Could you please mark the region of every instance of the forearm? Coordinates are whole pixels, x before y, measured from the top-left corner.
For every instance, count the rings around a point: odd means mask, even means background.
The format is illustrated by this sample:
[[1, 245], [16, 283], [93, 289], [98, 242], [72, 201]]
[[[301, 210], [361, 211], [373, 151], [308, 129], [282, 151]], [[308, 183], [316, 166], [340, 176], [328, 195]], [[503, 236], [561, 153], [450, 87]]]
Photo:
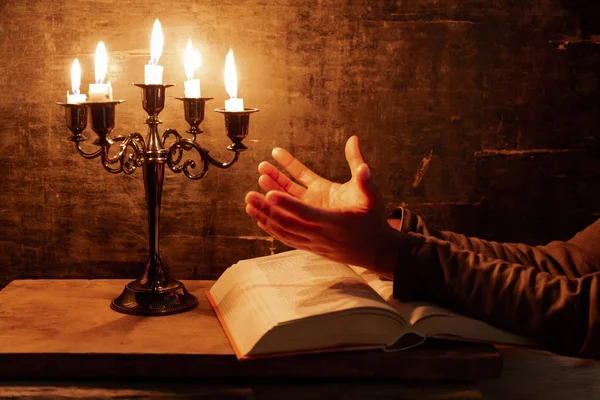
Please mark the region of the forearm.
[[449, 242], [454, 246], [460, 249], [474, 252], [488, 258], [498, 259], [513, 263], [531, 266], [543, 272], [547, 272], [554, 276], [564, 275], [568, 277], [577, 277], [598, 271], [599, 267], [600, 254], [590, 258], [590, 251], [580, 243], [588, 244], [591, 250], [596, 250], [595, 242], [600, 232], [600, 225], [592, 232], [583, 231], [568, 242], [553, 242], [543, 246], [532, 246], [520, 243], [502, 243], [485, 240], [447, 231], [440, 231], [427, 226], [421, 217], [404, 208], [399, 208], [392, 213], [392, 217], [397, 219], [396, 225], [401, 232], [415, 233]]
[[503, 243], [494, 242], [468, 236], [448, 231], [441, 231], [428, 226], [422, 218], [416, 214], [405, 208], [398, 208], [392, 214], [393, 218], [397, 218], [401, 221], [399, 229], [403, 232], [420, 234], [426, 237], [432, 237], [449, 242], [460, 249], [471, 251], [482, 255], [486, 257], [505, 260], [509, 262], [527, 264], [533, 264], [534, 254], [537, 250], [535, 247], [523, 244]]
[[398, 265], [394, 279], [394, 296], [401, 300], [418, 300], [431, 301], [490, 323], [503, 329], [533, 338], [544, 348], [562, 354], [590, 358], [600, 358], [600, 302], [598, 298], [600, 291], [600, 273], [591, 274], [581, 278], [554, 277], [531, 266], [512, 263], [502, 260], [488, 258], [471, 251], [461, 250], [437, 238], [408, 233], [398, 245], [400, 249]]

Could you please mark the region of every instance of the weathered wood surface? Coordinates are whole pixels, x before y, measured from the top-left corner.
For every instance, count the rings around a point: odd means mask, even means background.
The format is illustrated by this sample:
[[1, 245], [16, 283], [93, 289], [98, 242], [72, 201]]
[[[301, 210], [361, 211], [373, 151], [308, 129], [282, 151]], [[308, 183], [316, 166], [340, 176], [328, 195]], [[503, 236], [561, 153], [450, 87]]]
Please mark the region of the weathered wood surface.
[[[81, 159], [67, 138], [62, 109], [54, 104], [63, 100], [70, 85], [69, 71], [73, 58], [79, 57], [83, 70], [83, 92], [93, 78], [93, 55], [97, 41], [104, 40], [109, 52], [108, 79], [113, 83], [115, 96], [128, 101], [118, 107], [116, 135], [145, 130], [139, 90], [129, 84], [143, 80], [143, 65], [149, 60], [149, 40], [153, 19], [159, 16], [163, 25], [165, 81], [179, 84], [168, 92], [167, 105], [161, 116], [166, 126], [186, 130], [180, 102], [173, 98], [182, 94], [184, 46], [190, 36], [203, 55], [202, 91], [216, 99], [209, 105], [201, 142], [217, 158], [228, 158], [222, 116], [211, 111], [226, 99], [222, 78], [225, 55], [230, 46], [235, 50], [241, 97], [262, 111], [253, 116], [247, 144], [251, 148], [230, 171], [212, 170], [203, 181], [193, 182], [167, 171], [163, 200], [162, 233], [163, 259], [180, 278], [214, 278], [235, 261], [280, 250], [282, 246], [260, 231], [242, 211], [245, 192], [258, 188], [256, 166], [277, 145], [289, 148], [316, 171], [338, 180], [350, 177], [342, 151], [346, 138], [357, 133], [389, 207], [407, 203], [442, 228], [535, 243], [568, 236], [598, 216], [598, 186], [578, 177], [590, 170], [598, 151], [600, 87], [599, 7], [594, 0], [447, 0], [276, 1], [247, 0], [242, 2], [137, 0], [120, 1], [4, 0], [0, 4], [0, 114], [3, 120], [0, 129], [0, 286], [16, 278], [120, 278], [137, 276], [146, 256], [146, 214], [141, 174], [113, 176], [105, 172], [98, 162]], [[529, 215], [526, 228], [514, 222]], [[548, 161], [561, 167], [547, 170]]]
[[146, 382], [142, 383], [68, 382], [38, 382], [34, 383], [12, 382], [0, 382], [0, 399], [118, 399], [122, 400], [129, 399], [163, 399], [167, 400], [176, 399], [256, 400], [251, 388], [235, 388], [210, 384], [203, 385], [164, 383], [159, 384]]
[[482, 395], [484, 400], [519, 400], [523, 399], [558, 400], [570, 399], [585, 400], [600, 400], [600, 363], [559, 356], [541, 351], [507, 347], [498, 347], [503, 359], [503, 374], [497, 379], [479, 381], [477, 385], [481, 394], [466, 386], [461, 392], [457, 386], [452, 392], [451, 387], [429, 383], [415, 382], [407, 387], [403, 385], [375, 382], [370, 384], [330, 383], [293, 385], [248, 385], [247, 392], [240, 388], [236, 393], [228, 392], [229, 397], [222, 396], [225, 392], [221, 389], [214, 389], [192, 385], [163, 383], [155, 388], [147, 383], [122, 382], [117, 383], [79, 382], [60, 383], [54, 382], [5, 382], [0, 385], [0, 398], [49, 398], [61, 396], [65, 398], [99, 397], [106, 398], [163, 398], [167, 395], [177, 398], [193, 397], [202, 399], [201, 394], [209, 392], [212, 398], [251, 399], [254, 394], [254, 398], [325, 399], [332, 398], [359, 399], [413, 399], [456, 399], [477, 398]]
[[211, 281], [186, 281], [186, 288], [199, 297], [200, 305], [191, 312], [163, 317], [139, 317], [120, 314], [109, 309], [110, 300], [120, 293], [126, 280], [20, 280], [13, 282], [0, 292], [0, 379], [67, 378], [228, 378], [257, 377], [381, 379], [385, 378], [409, 380], [468, 381], [497, 377], [501, 370], [501, 360], [494, 346], [434, 342], [410, 351], [390, 353], [377, 351], [318, 354], [238, 362], [204, 294]]
[[501, 377], [497, 379], [478, 382], [478, 386], [481, 390], [485, 400], [530, 399], [557, 400], [571, 399], [584, 400], [595, 400], [600, 399], [600, 362], [559, 356], [543, 351], [509, 347], [498, 347], [503, 359], [503, 372]]
[[385, 399], [420, 400], [482, 400], [481, 392], [475, 386], [464, 383], [452, 384], [445, 384], [426, 382], [402, 383], [404, 382], [387, 383], [377, 382], [365, 383], [347, 381], [335, 383], [302, 381], [293, 383], [283, 382], [248, 384], [244, 387], [233, 388], [231, 384], [222, 388], [214, 384], [187, 384], [164, 382], [160, 384], [121, 382], [117, 383], [77, 382], [58, 383], [54, 382], [37, 383], [0, 383], [0, 399], [68, 399], [72, 398], [133, 399], [165, 399], [270, 400], [288, 399], [293, 400], [328, 400], [332, 399], [349, 400], [381, 400]]

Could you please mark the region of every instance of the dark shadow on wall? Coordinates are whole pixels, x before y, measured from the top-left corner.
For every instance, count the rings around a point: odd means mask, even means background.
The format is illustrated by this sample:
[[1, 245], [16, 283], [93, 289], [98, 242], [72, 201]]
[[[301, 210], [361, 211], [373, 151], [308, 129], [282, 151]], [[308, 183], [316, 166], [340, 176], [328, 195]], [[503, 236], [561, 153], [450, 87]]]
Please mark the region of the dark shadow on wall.
[[600, 34], [600, 2], [596, 0], [562, 0], [563, 7], [575, 15], [579, 22], [579, 26], [580, 34], [582, 39], [590, 39], [591, 36]]

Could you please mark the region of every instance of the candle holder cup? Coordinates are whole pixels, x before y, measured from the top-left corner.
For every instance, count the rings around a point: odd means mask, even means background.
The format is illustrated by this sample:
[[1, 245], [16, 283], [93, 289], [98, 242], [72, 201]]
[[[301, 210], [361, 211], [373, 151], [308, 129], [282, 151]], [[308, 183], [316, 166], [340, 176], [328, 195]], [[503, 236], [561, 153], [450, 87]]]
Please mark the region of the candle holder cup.
[[83, 103], [75, 104], [59, 102], [58, 104], [65, 108], [65, 119], [67, 128], [71, 131], [72, 135], [68, 139], [69, 141], [80, 142], [87, 140], [86, 136], [82, 134], [87, 126], [87, 108]]
[[204, 132], [199, 128], [199, 124], [204, 120], [205, 116], [205, 106], [206, 102], [211, 100], [214, 98], [190, 98], [186, 97], [180, 98], [178, 97], [177, 99], [182, 101], [184, 108], [184, 117], [186, 121], [190, 126], [190, 129], [185, 132], [192, 134], [194, 140], [196, 139], [196, 135]]
[[[148, 261], [140, 278], [128, 283], [121, 294], [112, 301], [110, 306], [115, 311], [127, 314], [152, 316], [173, 314], [190, 310], [197, 305], [197, 298], [189, 293], [181, 282], [169, 277], [168, 269], [161, 260], [159, 249], [159, 230], [160, 212], [165, 165], [177, 174], [183, 172], [188, 179], [199, 180], [205, 176], [210, 165], [223, 169], [231, 167], [239, 158], [239, 153], [247, 148], [241, 142], [248, 135], [249, 115], [258, 109], [247, 109], [243, 112], [224, 112], [228, 137], [234, 142], [227, 148], [236, 153], [230, 162], [219, 162], [209, 155], [209, 151], [196, 142], [196, 135], [203, 132], [198, 127], [204, 119], [205, 102], [213, 98], [180, 98], [183, 102], [185, 119], [190, 126], [191, 139], [184, 138], [175, 129], [168, 129], [160, 136], [157, 126], [162, 123], [157, 117], [164, 108], [166, 88], [173, 86], [169, 84], [159, 85], [133, 84], [142, 89], [142, 106], [148, 115], [145, 122], [148, 126], [148, 132], [145, 139], [140, 133], [135, 132], [125, 136], [108, 137], [115, 126], [116, 105], [124, 100], [75, 104], [57, 103], [65, 108], [66, 125], [72, 134], [70, 140], [75, 142], [78, 154], [87, 159], [100, 158], [102, 165], [108, 172], [132, 174], [138, 167], [142, 167], [148, 216], [148, 230], [149, 252]], [[92, 128], [98, 137], [95, 143], [101, 148], [90, 154], [83, 150], [80, 143], [86, 139], [82, 134], [85, 128], [88, 107], [90, 111]], [[184, 152], [194, 150], [199, 154], [201, 167], [198, 172], [196, 161], [189, 159], [184, 161]], [[169, 137], [175, 137], [175, 142], [166, 149], [165, 145]], [[119, 145], [116, 155], [109, 155], [110, 147]]]
[[116, 105], [124, 102], [124, 100], [116, 100], [118, 101], [95, 102], [88, 102], [84, 103], [89, 107], [90, 111], [91, 126], [93, 131], [98, 135], [98, 139], [93, 143], [100, 146], [105, 144], [107, 140], [107, 136], [111, 133], [115, 126], [115, 121]]
[[247, 136], [249, 132], [249, 115], [258, 111], [256, 108], [244, 108], [244, 111], [228, 111], [222, 108], [218, 108], [214, 111], [224, 114], [226, 130], [227, 130], [227, 135], [233, 143], [227, 147], [228, 150], [237, 152], [241, 152], [247, 150], [247, 148], [242, 142]]
[[165, 97], [166, 93], [166, 89], [175, 85], [171, 84], [134, 84], [132, 84], [136, 86], [142, 88], [142, 107], [147, 113], [149, 117], [157, 117], [158, 115], [164, 108], [166, 100]]

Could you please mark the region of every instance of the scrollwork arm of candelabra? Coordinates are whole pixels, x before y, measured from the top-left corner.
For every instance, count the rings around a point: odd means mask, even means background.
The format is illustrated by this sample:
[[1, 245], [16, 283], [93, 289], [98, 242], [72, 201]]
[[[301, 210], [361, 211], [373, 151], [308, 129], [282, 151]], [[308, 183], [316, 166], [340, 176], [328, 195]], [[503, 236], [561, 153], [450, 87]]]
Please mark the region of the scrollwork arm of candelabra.
[[[135, 172], [136, 168], [142, 166], [145, 161], [146, 146], [143, 138], [141, 134], [135, 132], [126, 137], [120, 136], [106, 140], [106, 144], [103, 144], [102, 162], [105, 169], [111, 173], [118, 173], [123, 172], [126, 174], [131, 174]], [[116, 155], [110, 156], [110, 150], [111, 146], [120, 141], [120, 148]], [[112, 168], [110, 165], [119, 163], [118, 168]], [[130, 146], [131, 152], [127, 151]]]
[[[202, 179], [206, 174], [210, 164], [218, 168], [225, 169], [230, 168], [239, 158], [240, 151], [234, 152], [233, 160], [226, 162], [221, 162], [216, 160], [209, 154], [209, 150], [203, 147], [193, 140], [182, 138], [176, 131], [172, 130], [168, 134], [176, 136], [176, 142], [169, 147], [167, 154], [167, 162], [169, 167], [173, 172], [178, 173], [183, 172], [187, 178], [194, 180]], [[179, 165], [183, 157], [184, 151], [190, 151], [195, 149], [200, 157], [200, 161], [202, 165], [202, 169], [197, 175], [190, 171], [196, 168], [196, 161], [189, 159], [185, 160], [181, 165]]]
[[[165, 104], [165, 89], [174, 85], [156, 85], [134, 84], [142, 89], [142, 107], [149, 114], [145, 122], [148, 126], [148, 133], [145, 139], [141, 134], [136, 132], [126, 136], [108, 137], [114, 128], [116, 105], [124, 101], [90, 102], [74, 104], [58, 103], [65, 108], [66, 125], [72, 134], [69, 140], [75, 142], [77, 153], [88, 160], [100, 157], [103, 168], [114, 175], [118, 173], [133, 174], [138, 167], [142, 167], [146, 196], [149, 230], [149, 259], [141, 278], [127, 284], [122, 294], [112, 301], [111, 308], [119, 312], [138, 315], [165, 315], [186, 311], [196, 306], [198, 300], [186, 290], [183, 283], [170, 278], [159, 254], [159, 221], [165, 163], [175, 173], [184, 173], [186, 177], [195, 180], [202, 179], [206, 174], [210, 165], [223, 169], [231, 167], [247, 147], [241, 143], [248, 133], [249, 115], [259, 110], [247, 108], [241, 111], [214, 110], [224, 114], [227, 135], [233, 142], [226, 148], [234, 153], [233, 160], [224, 163], [216, 160], [195, 140], [200, 133], [199, 124], [203, 121], [206, 101], [213, 98], [178, 98], [183, 101], [185, 119], [189, 123], [191, 139], [184, 138], [174, 129], [167, 129], [160, 137], [157, 126], [163, 122], [157, 119]], [[87, 124], [88, 110], [93, 130], [98, 136], [94, 143], [99, 149], [88, 154], [80, 144], [87, 139], [83, 134]], [[191, 159], [183, 160], [184, 151], [198, 151], [202, 168], [199, 173], [193, 173], [197, 163]], [[176, 141], [166, 149], [166, 142], [172, 136]], [[111, 156], [111, 147], [119, 145], [118, 151]]]
[[78, 141], [77, 143], [76, 141], [76, 149], [79, 155], [87, 159], [93, 159], [98, 157], [103, 154], [103, 149], [101, 148], [92, 153], [88, 153], [83, 150], [81, 146], [82, 141]]
[[[111, 139], [107, 139], [103, 144], [94, 143], [101, 147], [94, 152], [88, 153], [82, 148], [81, 143], [87, 139], [83, 138], [75, 142], [77, 153], [84, 158], [89, 159], [100, 157], [103, 167], [109, 172], [115, 174], [122, 172], [127, 174], [131, 174], [144, 163], [145, 157], [145, 144], [142, 135], [136, 132], [126, 137], [119, 136]], [[113, 145], [121, 141], [119, 151], [114, 155], [110, 156], [110, 150]], [[110, 167], [111, 165], [119, 163], [117, 168]], [[127, 152], [128, 147], [131, 147], [131, 152]]]

